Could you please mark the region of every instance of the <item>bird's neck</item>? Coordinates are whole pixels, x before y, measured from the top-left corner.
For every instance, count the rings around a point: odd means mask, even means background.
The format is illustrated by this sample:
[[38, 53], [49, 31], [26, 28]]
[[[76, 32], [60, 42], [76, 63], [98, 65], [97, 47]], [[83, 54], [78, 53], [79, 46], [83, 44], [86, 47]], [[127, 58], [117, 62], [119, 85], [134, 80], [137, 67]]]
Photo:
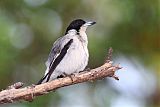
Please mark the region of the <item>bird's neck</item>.
[[70, 35], [75, 36], [73, 35], [78, 35], [78, 38], [83, 44], [88, 45], [88, 40], [87, 35], [85, 31], [87, 30], [85, 29], [81, 29], [78, 33], [76, 30], [72, 29], [73, 30], [69, 30], [68, 33]]
[[80, 31], [79, 34], [81, 41], [87, 45], [88, 44], [88, 40], [87, 35], [85, 31]]
[[68, 33], [70, 35], [76, 35], [77, 33], [77, 31], [73, 29], [71, 30], [69, 30]]

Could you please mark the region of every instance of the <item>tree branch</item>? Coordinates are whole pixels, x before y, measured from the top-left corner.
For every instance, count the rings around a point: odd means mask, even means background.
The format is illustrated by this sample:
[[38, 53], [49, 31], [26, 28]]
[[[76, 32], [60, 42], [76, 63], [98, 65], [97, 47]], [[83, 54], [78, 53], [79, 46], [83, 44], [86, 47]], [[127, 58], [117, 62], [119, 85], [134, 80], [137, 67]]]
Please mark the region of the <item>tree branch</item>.
[[19, 101], [23, 100], [28, 101], [33, 101], [33, 100], [36, 96], [40, 96], [41, 95], [46, 94], [51, 91], [53, 91], [59, 88], [67, 86], [84, 82], [91, 81], [104, 78], [107, 77], [112, 77], [116, 79], [117, 80], [119, 80], [117, 76], [115, 76], [115, 71], [117, 71], [117, 70], [122, 68], [118, 65], [114, 66], [110, 60], [112, 52], [111, 48], [109, 51], [109, 55], [104, 64], [101, 66], [100, 67], [79, 73], [80, 74], [71, 75], [71, 77], [68, 77], [56, 79], [52, 81], [38, 85], [21, 88], [23, 84], [20, 82], [17, 83], [11, 86], [9, 86], [9, 88], [0, 92], [0, 104], [9, 103], [11, 103], [15, 101]]

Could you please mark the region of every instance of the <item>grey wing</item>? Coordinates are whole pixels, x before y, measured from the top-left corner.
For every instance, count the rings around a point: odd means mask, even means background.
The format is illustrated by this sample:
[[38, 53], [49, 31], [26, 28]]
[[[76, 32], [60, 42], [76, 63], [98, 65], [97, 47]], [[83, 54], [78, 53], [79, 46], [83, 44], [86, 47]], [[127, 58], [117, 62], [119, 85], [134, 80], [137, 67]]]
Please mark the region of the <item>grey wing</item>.
[[52, 62], [55, 62], [53, 61], [57, 58], [65, 44], [70, 40], [69, 36], [67, 35], [68, 36], [64, 36], [56, 40], [54, 43], [50, 53], [48, 57], [48, 59], [45, 64], [46, 64], [46, 67], [49, 67]]
[[46, 67], [49, 67], [51, 62], [55, 60], [53, 59], [57, 59], [56, 58], [59, 54], [61, 50], [61, 43], [60, 45], [61, 42], [59, 41], [63, 41], [61, 39], [63, 38], [58, 38], [60, 39], [57, 39], [54, 43], [50, 53], [47, 60], [45, 64], [46, 64]]

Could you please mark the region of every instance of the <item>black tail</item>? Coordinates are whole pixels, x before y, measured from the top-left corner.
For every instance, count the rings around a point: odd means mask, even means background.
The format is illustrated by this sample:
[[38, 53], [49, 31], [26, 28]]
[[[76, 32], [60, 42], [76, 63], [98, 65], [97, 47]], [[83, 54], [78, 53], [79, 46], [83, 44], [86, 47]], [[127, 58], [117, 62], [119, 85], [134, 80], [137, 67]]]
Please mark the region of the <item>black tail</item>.
[[44, 78], [40, 79], [36, 85], [37, 85], [41, 84], [44, 79], [42, 79]]
[[48, 76], [48, 72], [45, 76], [40, 79], [36, 85], [42, 84], [42, 83], [46, 78]]

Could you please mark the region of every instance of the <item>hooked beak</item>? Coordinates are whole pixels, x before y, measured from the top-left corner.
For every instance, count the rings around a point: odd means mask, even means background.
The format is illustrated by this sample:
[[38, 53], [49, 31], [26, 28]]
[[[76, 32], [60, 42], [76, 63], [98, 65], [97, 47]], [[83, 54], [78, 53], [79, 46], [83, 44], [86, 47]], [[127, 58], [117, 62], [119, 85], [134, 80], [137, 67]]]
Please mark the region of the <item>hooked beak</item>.
[[89, 21], [85, 23], [84, 26], [90, 26], [96, 24], [96, 22], [94, 21]]

